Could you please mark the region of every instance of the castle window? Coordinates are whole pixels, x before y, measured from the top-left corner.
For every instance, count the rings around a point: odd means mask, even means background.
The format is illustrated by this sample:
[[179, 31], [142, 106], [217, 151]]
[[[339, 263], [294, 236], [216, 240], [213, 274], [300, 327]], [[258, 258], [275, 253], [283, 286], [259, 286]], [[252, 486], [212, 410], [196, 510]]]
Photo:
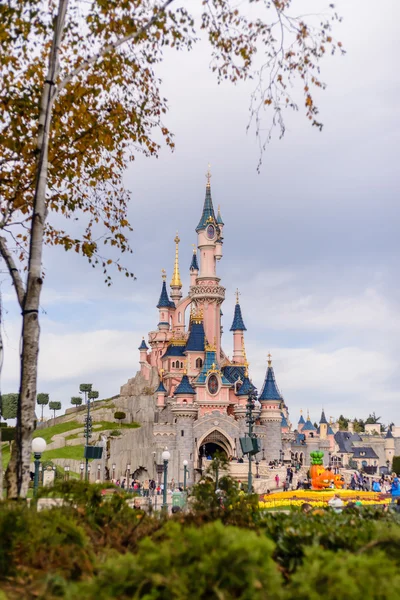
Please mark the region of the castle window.
[[172, 368], [175, 368], [175, 362], [172, 362]]
[[183, 362], [180, 363], [180, 368], [183, 368]]
[[201, 358], [197, 358], [196, 363], [196, 368], [198, 368], [198, 369], [202, 368], [203, 364], [203, 360]]
[[184, 430], [181, 430], [181, 437], [184, 437]]
[[178, 323], [181, 323], [181, 312], [179, 312], [178, 315]]

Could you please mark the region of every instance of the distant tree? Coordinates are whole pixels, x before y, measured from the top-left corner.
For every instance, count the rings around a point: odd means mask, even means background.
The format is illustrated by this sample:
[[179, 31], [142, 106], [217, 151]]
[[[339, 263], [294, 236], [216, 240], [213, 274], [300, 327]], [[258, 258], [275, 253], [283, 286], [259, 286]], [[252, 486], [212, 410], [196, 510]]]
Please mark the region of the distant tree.
[[318, 430], [318, 425], [315, 421], [314, 424], [313, 424], [316, 430], [317, 428]]
[[15, 393], [9, 393], [3, 395], [1, 399], [2, 404], [1, 409], [1, 415], [5, 420], [12, 419], [16, 418], [17, 416], [19, 394]]
[[92, 403], [93, 405], [95, 398], [96, 400], [99, 396], [99, 392], [94, 390], [92, 390], [88, 392], [88, 398], [93, 401]]
[[342, 415], [341, 414], [338, 420], [339, 426], [339, 430], [344, 431], [348, 430], [348, 427], [349, 419], [347, 419]]
[[126, 413], [122, 411], [116, 411], [114, 414], [114, 418], [122, 423], [121, 422], [122, 420], [126, 418]]
[[359, 433], [361, 433], [365, 431], [365, 424], [363, 420], [361, 419], [354, 419], [353, 424], [353, 426], [354, 432]]
[[37, 396], [37, 404], [41, 406], [41, 421], [43, 421], [43, 412], [44, 406], [48, 404], [49, 402], [49, 394], [43, 393], [39, 393]]
[[392, 462], [392, 472], [395, 472], [399, 477], [400, 475], [400, 456], [394, 456]]
[[71, 397], [71, 404], [77, 406], [83, 405], [82, 404], [82, 398], [80, 397]]
[[57, 401], [52, 401], [49, 403], [49, 407], [51, 411], [52, 409], [54, 416], [54, 420], [56, 411], [61, 410], [61, 402]]
[[378, 424], [381, 417], [377, 417], [374, 411], [373, 413], [369, 415], [367, 419], [365, 421], [366, 424]]

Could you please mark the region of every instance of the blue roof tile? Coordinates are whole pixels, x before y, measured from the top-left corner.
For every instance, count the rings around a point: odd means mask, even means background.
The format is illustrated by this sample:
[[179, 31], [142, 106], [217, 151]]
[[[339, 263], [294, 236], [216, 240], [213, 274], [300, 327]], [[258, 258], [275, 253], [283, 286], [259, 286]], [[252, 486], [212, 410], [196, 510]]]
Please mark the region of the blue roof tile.
[[237, 331], [235, 330], [245, 331], [247, 330], [243, 321], [240, 305], [239, 303], [236, 303], [235, 308], [234, 316], [232, 324], [230, 331]]
[[234, 383], [240, 378], [243, 382], [244, 381], [245, 375], [245, 367], [243, 366], [229, 365], [222, 368], [222, 371], [229, 382]]
[[305, 421], [303, 416], [302, 413], [298, 422], [298, 424], [300, 424], [304, 425], [305, 423]]
[[334, 435], [334, 433], [330, 425], [328, 425], [327, 434], [328, 435]]
[[187, 395], [195, 395], [196, 393], [194, 389], [190, 383], [187, 375], [184, 375], [181, 380], [181, 381], [175, 390], [174, 395], [184, 394]]
[[281, 427], [284, 428], [288, 428], [289, 426], [286, 418], [282, 412], [282, 416]]
[[197, 258], [197, 254], [194, 252], [192, 256], [192, 258], [190, 266], [190, 270], [199, 270], [199, 267]]
[[196, 230], [198, 232], [205, 229], [207, 224], [207, 219], [211, 218], [216, 222], [214, 210], [211, 195], [211, 189], [208, 184], [206, 187], [206, 194], [203, 209], [202, 215]]
[[393, 438], [393, 435], [390, 428], [389, 427], [385, 436], [385, 439], [388, 439]]
[[157, 306], [157, 308], [171, 307], [175, 308], [175, 306], [174, 302], [170, 301], [168, 295], [166, 287], [166, 283], [167, 282], [163, 281], [162, 288], [159, 300]]
[[[214, 363], [216, 369], [218, 369], [218, 366], [216, 358], [216, 352], [211, 350], [207, 350], [205, 355], [205, 359], [202, 371], [201, 371], [196, 380], [197, 383], [205, 383], [207, 376], [208, 371], [212, 369]], [[227, 379], [223, 373], [221, 373], [222, 384], [230, 384], [231, 382]]]
[[167, 393], [167, 392], [166, 388], [165, 388], [162, 380], [161, 380], [158, 387], [155, 391], [157, 393]]
[[147, 350], [148, 348], [148, 347], [145, 342], [144, 338], [143, 338], [141, 343], [139, 347], [137, 348], [140, 350]]
[[190, 331], [188, 339], [186, 345], [186, 351], [198, 351], [203, 352], [205, 345], [205, 336], [203, 323], [201, 321], [200, 323], [192, 322], [190, 327]]
[[216, 221], [218, 224], [223, 226], [224, 224], [224, 222], [223, 222], [220, 210], [220, 207], [218, 207], [217, 219]]
[[259, 401], [266, 400], [280, 400], [282, 399], [275, 380], [274, 371], [272, 366], [268, 366], [267, 371], [266, 377], [259, 397]]
[[236, 395], [239, 396], [244, 396], [249, 394], [254, 388], [248, 377], [245, 377], [241, 386]]

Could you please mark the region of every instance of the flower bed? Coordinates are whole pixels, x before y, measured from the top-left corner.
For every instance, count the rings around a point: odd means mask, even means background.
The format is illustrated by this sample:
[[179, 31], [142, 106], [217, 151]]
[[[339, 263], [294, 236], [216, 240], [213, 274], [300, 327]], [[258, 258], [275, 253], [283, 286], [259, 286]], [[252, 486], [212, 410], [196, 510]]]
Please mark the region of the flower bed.
[[371, 492], [348, 490], [333, 490], [314, 491], [312, 490], [300, 490], [274, 493], [260, 496], [259, 505], [260, 508], [268, 508], [288, 506], [300, 506], [306, 502], [312, 506], [323, 507], [328, 505], [329, 500], [337, 493], [345, 504], [356, 502], [358, 499], [364, 506], [381, 505], [385, 505], [390, 503], [391, 499], [390, 495], [375, 492]]

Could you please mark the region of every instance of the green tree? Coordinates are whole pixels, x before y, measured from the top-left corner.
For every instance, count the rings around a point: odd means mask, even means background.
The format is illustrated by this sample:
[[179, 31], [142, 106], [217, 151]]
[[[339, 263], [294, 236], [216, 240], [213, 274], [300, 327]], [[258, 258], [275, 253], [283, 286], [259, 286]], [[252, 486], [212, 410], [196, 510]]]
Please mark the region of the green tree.
[[392, 462], [392, 472], [395, 472], [399, 477], [400, 475], [400, 456], [394, 456]]
[[[299, 109], [289, 92], [297, 78], [304, 97], [304, 111], [312, 126], [322, 129], [312, 89], [325, 87], [319, 75], [319, 62], [328, 53], [342, 47], [332, 36], [332, 20], [337, 19], [333, 6], [325, 17], [318, 18], [316, 28], [308, 16], [292, 16], [289, 0], [260, 3], [257, 18], [248, 17], [248, 7], [226, 0], [197, 0], [198, 16], [194, 16], [177, 0], [117, 0], [86, 3], [83, 11], [80, 0], [11, 0], [0, 4], [0, 60], [2, 76], [0, 83], [0, 163], [2, 170], [0, 181], [0, 253], [10, 274], [22, 314], [21, 359], [17, 436], [7, 474], [9, 497], [25, 496], [28, 487], [31, 442], [34, 420], [39, 344], [39, 310], [43, 279], [42, 257], [44, 244], [57, 245], [85, 256], [90, 264], [102, 266], [106, 282], [110, 284], [109, 265], [133, 277], [112, 254], [104, 257], [108, 248], [130, 253], [127, 236], [131, 229], [127, 215], [128, 193], [123, 184], [124, 168], [140, 152], [147, 156], [158, 155], [161, 138], [172, 149], [174, 145], [172, 135], [163, 122], [168, 107], [153, 66], [162, 61], [167, 47], [179, 50], [192, 48], [202, 29], [211, 46], [213, 70], [219, 81], [258, 78], [251, 111], [262, 147], [268, 139], [261, 138], [265, 129], [260, 125], [262, 110], [270, 108], [272, 120], [284, 134], [283, 108]], [[81, 232], [67, 231], [67, 224], [86, 214]], [[262, 67], [254, 59], [263, 53], [266, 59]], [[20, 275], [21, 267], [27, 268], [26, 283]], [[65, 228], [59, 224], [59, 216], [65, 217]], [[105, 235], [98, 236], [98, 227], [104, 228]]]
[[366, 424], [378, 424], [381, 417], [377, 417], [374, 411], [371, 415], [370, 413], [368, 417], [365, 421]]
[[71, 404], [77, 406], [83, 405], [82, 404], [82, 398], [78, 396], [79, 397], [71, 397]]
[[341, 414], [338, 420], [339, 426], [339, 430], [343, 431], [348, 429], [348, 427], [349, 419], [347, 419], [342, 415]]
[[43, 412], [44, 406], [48, 404], [49, 402], [49, 394], [43, 393], [39, 393], [37, 396], [37, 404], [41, 406], [41, 420], [43, 423]]
[[61, 406], [62, 406], [60, 401], [52, 401], [49, 403], [49, 407], [53, 412], [53, 417], [55, 420], [55, 415], [56, 411], [61, 410]]
[[92, 405], [94, 404], [94, 400], [98, 398], [99, 396], [99, 392], [94, 390], [90, 390], [92, 391], [89, 391], [88, 396], [89, 400], [93, 400]]
[[17, 417], [18, 405], [18, 401], [19, 395], [16, 393], [10, 393], [2, 395], [1, 400], [1, 416], [6, 420], [10, 419], [14, 419]]
[[121, 423], [122, 420], [126, 418], [126, 413], [122, 411], [116, 411], [114, 414], [114, 419], [118, 420]]

